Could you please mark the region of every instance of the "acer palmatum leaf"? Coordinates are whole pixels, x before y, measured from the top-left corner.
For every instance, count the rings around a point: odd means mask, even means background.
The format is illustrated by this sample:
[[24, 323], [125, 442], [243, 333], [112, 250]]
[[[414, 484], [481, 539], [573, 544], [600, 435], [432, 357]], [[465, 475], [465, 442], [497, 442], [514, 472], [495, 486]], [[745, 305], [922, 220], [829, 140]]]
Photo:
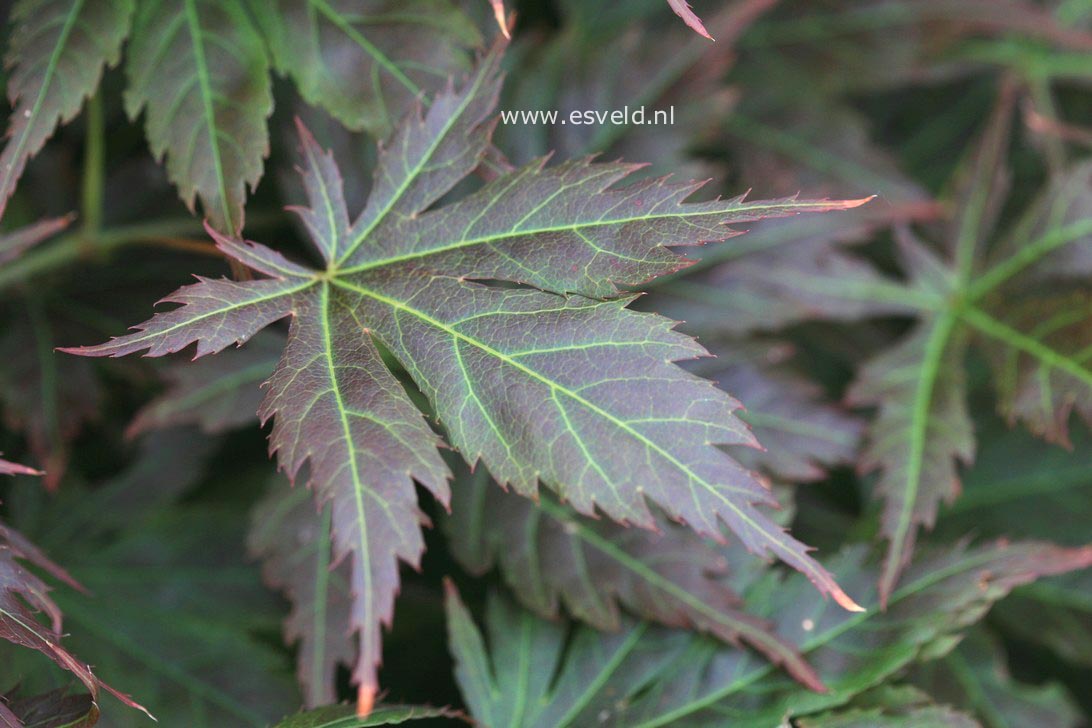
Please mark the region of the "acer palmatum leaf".
[[793, 644], [779, 636], [768, 621], [746, 611], [737, 592], [753, 574], [734, 574], [731, 546], [719, 545], [659, 516], [656, 531], [628, 528], [607, 521], [580, 517], [545, 493], [537, 503], [500, 490], [483, 467], [472, 473], [459, 467], [453, 487], [452, 515], [444, 521], [454, 555], [464, 568], [479, 576], [497, 565], [516, 598], [525, 606], [545, 618], [556, 619], [562, 602], [569, 614], [599, 629], [616, 632], [622, 625], [620, 607], [637, 616], [666, 625], [703, 631], [735, 646], [747, 644], [814, 691], [826, 691], [822, 681]]
[[[495, 596], [487, 602], [485, 616], [488, 638], [486, 642], [452, 587], [448, 589], [447, 605], [449, 640], [460, 690], [473, 718], [481, 725], [525, 728], [564, 725], [664, 726], [683, 725], [725, 725], [773, 726], [836, 707], [891, 678], [938, 645], [953, 644], [965, 628], [981, 619], [992, 605], [1015, 588], [1045, 576], [1086, 568], [1092, 563], [1092, 547], [1067, 549], [1039, 542], [1012, 543], [1001, 541], [969, 547], [962, 543], [942, 550], [926, 550], [907, 571], [903, 584], [890, 597], [886, 611], [874, 607], [860, 615], [829, 609], [804, 597], [809, 585], [798, 575], [781, 576], [771, 569], [744, 597], [748, 607], [769, 613], [779, 632], [795, 642], [831, 690], [820, 695], [784, 679], [770, 663], [748, 651], [720, 645], [702, 636], [626, 619], [620, 632], [606, 633], [539, 618]], [[876, 602], [877, 567], [865, 548], [847, 549], [833, 559], [854, 587], [869, 592], [869, 604]]]
[[5, 58], [5, 67], [11, 69], [6, 93], [13, 107], [8, 126], [8, 138], [0, 158], [0, 218], [29, 159], [39, 152], [59, 123], [67, 123], [77, 115], [85, 99], [94, 94], [106, 66], [116, 64], [120, 56], [122, 44], [128, 34], [135, 0], [19, 0], [11, 10], [11, 20], [14, 24], [9, 51]]
[[[23, 559], [47, 568], [51, 573], [67, 575], [63, 569], [52, 564], [36, 549], [27, 553], [21, 548], [24, 544], [20, 537], [9, 541], [14, 532], [6, 530], [0, 534], [5, 541], [0, 547], [0, 638], [40, 652], [62, 668], [70, 672], [84, 684], [94, 699], [98, 697], [100, 688], [109, 692], [127, 705], [151, 716], [145, 708], [100, 680], [88, 665], [61, 646], [61, 612], [48, 594], [49, 588], [40, 578], [22, 568], [18, 560]], [[43, 625], [35, 615], [40, 612], [48, 616], [50, 625]]]
[[146, 134], [153, 156], [165, 160], [168, 177], [178, 187], [181, 198], [191, 209], [199, 196], [205, 215], [219, 231], [241, 231], [247, 187], [253, 188], [261, 178], [269, 146], [266, 118], [272, 113], [273, 101], [266, 48], [241, 0], [150, 0], [140, 2], [127, 52], [125, 108], [133, 120], [144, 110]]
[[[275, 320], [292, 317], [288, 342], [258, 414], [274, 421], [270, 447], [291, 477], [309, 462], [309, 481], [321, 502], [332, 502], [335, 556], [352, 560], [353, 624], [362, 644], [353, 676], [364, 697], [375, 696], [381, 624], [390, 622], [400, 559], [416, 565], [423, 548], [414, 481], [447, 504], [449, 472], [437, 453], [438, 439], [383, 361], [377, 343], [389, 350], [427, 396], [455, 447], [472, 463], [481, 458], [500, 482], [533, 497], [541, 480], [585, 514], [598, 509], [617, 520], [645, 527], [655, 525], [646, 498], [700, 533], [719, 540], [724, 521], [750, 551], [790, 563], [846, 609], [860, 609], [797, 541], [755, 506], [777, 504], [769, 490], [715, 445], [754, 443], [731, 398], [672, 362], [706, 354], [667, 319], [629, 310], [620, 289], [681, 268], [687, 262], [667, 248], [735, 236], [727, 223], [856, 207], [866, 201], [728, 200], [683, 204], [701, 184], [672, 184], [661, 178], [616, 188], [637, 165], [579, 160], [547, 168], [542, 161], [499, 177], [460, 201], [428, 209], [477, 167], [488, 147], [498, 86], [500, 51], [492, 52], [458, 92], [451, 87], [410, 115], [383, 146], [370, 198], [355, 221], [349, 217], [336, 164], [301, 127], [309, 207], [299, 210], [325, 266], [311, 269], [261, 244], [226, 237], [208, 228], [222, 251], [267, 278], [246, 282], [200, 279], [165, 300], [183, 304], [102, 345], [66, 350], [86, 356], [120, 356], [144, 350], [156, 357], [196, 344], [198, 357], [244, 341]], [[485, 285], [490, 279], [522, 284], [520, 288]]]
[[430, 94], [441, 89], [446, 78], [469, 67], [469, 49], [480, 44], [479, 32], [460, 9], [448, 0], [249, 0], [249, 6], [265, 39], [277, 71], [292, 77], [305, 101], [325, 109], [349, 129], [365, 131], [378, 138], [385, 138], [400, 118], [423, 93]]

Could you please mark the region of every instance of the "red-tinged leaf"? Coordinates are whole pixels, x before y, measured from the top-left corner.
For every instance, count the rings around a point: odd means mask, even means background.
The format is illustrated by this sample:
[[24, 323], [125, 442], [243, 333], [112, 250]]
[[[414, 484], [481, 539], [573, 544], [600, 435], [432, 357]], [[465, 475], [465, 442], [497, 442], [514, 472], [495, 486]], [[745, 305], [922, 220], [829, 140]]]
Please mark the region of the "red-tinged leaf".
[[826, 690], [819, 677], [794, 646], [775, 633], [767, 621], [746, 612], [736, 589], [747, 580], [731, 572], [729, 547], [713, 543], [660, 516], [656, 532], [625, 528], [613, 523], [580, 517], [548, 495], [541, 495], [538, 504], [498, 489], [483, 467], [472, 473], [461, 468], [453, 485], [452, 516], [444, 521], [453, 551], [463, 567], [480, 576], [497, 564], [519, 602], [544, 618], [555, 619], [563, 602], [567, 613], [601, 630], [618, 631], [622, 625], [620, 606], [635, 615], [663, 624], [708, 633], [730, 644], [751, 647], [812, 690]]
[[266, 119], [272, 113], [273, 103], [267, 51], [241, 0], [150, 0], [140, 3], [126, 60], [128, 83], [125, 99], [127, 112], [133, 120], [144, 110], [147, 137], [154, 157], [167, 160], [167, 174], [191, 210], [199, 196], [205, 215], [219, 231], [241, 231], [247, 187], [255, 188], [263, 173], [263, 161], [269, 151]]
[[670, 7], [688, 26], [700, 35], [710, 40], [714, 40], [710, 35], [699, 17], [694, 12], [686, 0], [667, 0]]
[[[498, 178], [457, 202], [432, 207], [478, 166], [488, 147], [499, 81], [499, 50], [487, 56], [460, 91], [450, 88], [408, 117], [381, 148], [375, 182], [361, 215], [350, 223], [335, 164], [302, 129], [309, 206], [302, 214], [326, 266], [312, 270], [262, 245], [212, 233], [223, 252], [269, 278], [244, 282], [202, 280], [167, 299], [182, 305], [105, 344], [69, 350], [82, 355], [117, 356], [144, 350], [156, 357], [196, 343], [198, 357], [247, 339], [274, 320], [291, 315], [290, 337], [258, 414], [275, 420], [270, 445], [289, 476], [308, 464], [309, 481], [321, 503], [331, 502], [335, 557], [352, 561], [353, 625], [362, 642], [354, 677], [365, 699], [375, 695], [381, 624], [389, 622], [398, 585], [397, 560], [417, 564], [423, 547], [414, 480], [446, 504], [448, 472], [435, 448], [440, 443], [380, 356], [379, 344], [389, 351], [427, 396], [455, 446], [471, 463], [481, 459], [501, 482], [530, 497], [542, 481], [587, 515], [598, 508], [616, 520], [654, 527], [646, 498], [700, 533], [720, 539], [726, 522], [749, 550], [792, 564], [846, 609], [858, 608], [800, 543], [757, 507], [776, 503], [769, 490], [715, 445], [753, 443], [729, 396], [672, 363], [706, 353], [664, 318], [630, 311], [618, 290], [678, 269], [687, 262], [666, 248], [732, 237], [728, 223], [857, 207], [865, 201], [729, 200], [685, 204], [698, 186], [657, 179], [617, 188], [635, 166], [577, 161], [548, 168], [539, 162]], [[488, 286], [490, 279], [524, 286]]]
[[68, 571], [51, 560], [36, 546], [19, 532], [7, 526], [0, 522], [0, 542], [10, 550], [13, 555], [17, 558], [30, 563], [48, 573], [53, 577], [79, 591], [86, 592], [86, 589], [71, 576]]
[[333, 536], [331, 532], [331, 509], [327, 505], [321, 513], [317, 511], [308, 493], [302, 488], [290, 489], [279, 478], [265, 499], [254, 511], [248, 542], [249, 552], [263, 560], [263, 576], [269, 585], [284, 592], [293, 606], [285, 623], [285, 635], [288, 642], [298, 642], [297, 670], [307, 707], [316, 707], [335, 702], [337, 698], [336, 676], [339, 665], [353, 665], [357, 655], [356, 645], [346, 636], [352, 633], [351, 564], [347, 561], [336, 563], [333, 556]]
[[79, 111], [85, 99], [95, 93], [105, 67], [115, 65], [119, 59], [122, 44], [128, 33], [134, 5], [133, 0], [19, 0], [10, 13], [14, 24], [9, 51], [4, 65], [11, 70], [8, 82], [8, 97], [13, 107], [8, 127], [8, 140], [0, 157], [0, 217], [29, 159], [39, 152], [59, 124], [71, 121]]
[[0, 475], [42, 475], [42, 472], [31, 467], [0, 459]]
[[[18, 645], [38, 651], [75, 676], [86, 686], [93, 699], [97, 699], [100, 688], [105, 689], [127, 705], [147, 713], [145, 709], [126, 695], [118, 692], [98, 679], [87, 664], [81, 661], [61, 646], [61, 613], [47, 593], [48, 588], [40, 579], [22, 568], [15, 559], [19, 555], [7, 546], [0, 546], [0, 637]], [[45, 612], [52, 624], [47, 627], [38, 621], [36, 612]]]
[[75, 219], [73, 215], [58, 218], [46, 219], [0, 236], [0, 266], [17, 258], [27, 250], [63, 230]]
[[266, 39], [277, 71], [292, 77], [306, 102], [324, 108], [350, 130], [364, 130], [380, 139], [387, 136], [396, 123], [421, 95], [439, 90], [447, 78], [468, 68], [469, 50], [480, 43], [478, 32], [456, 5], [447, 0], [250, 0], [249, 5]]

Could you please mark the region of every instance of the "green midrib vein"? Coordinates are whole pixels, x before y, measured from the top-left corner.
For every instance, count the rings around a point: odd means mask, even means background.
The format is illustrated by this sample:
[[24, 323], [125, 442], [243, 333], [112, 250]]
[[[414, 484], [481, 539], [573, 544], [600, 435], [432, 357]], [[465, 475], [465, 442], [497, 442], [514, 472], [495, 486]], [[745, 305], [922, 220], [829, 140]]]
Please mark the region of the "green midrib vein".
[[[442, 243], [424, 250], [401, 254], [363, 263], [350, 267], [338, 269], [340, 274], [352, 274], [473, 246], [500, 242], [513, 238], [561, 232], [573, 232], [585, 229], [667, 219], [719, 217], [726, 220], [736, 213], [745, 212], [761, 216], [787, 209], [801, 211], [824, 210], [830, 207], [830, 203], [822, 202], [806, 203], [791, 202], [746, 204], [730, 209], [701, 212], [689, 211], [683, 208], [676, 212], [643, 215], [599, 220], [562, 225], [513, 230], [446, 243]], [[355, 241], [351, 250], [342, 257], [342, 262], [382, 220], [377, 216], [376, 221]]]
[[885, 561], [881, 581], [881, 591], [889, 591], [896, 580], [906, 547], [906, 538], [912, 523], [912, 518], [921, 483], [930, 409], [943, 355], [958, 317], [953, 310], [946, 310], [934, 323], [927, 341], [911, 410], [910, 439], [902, 507], [900, 508], [895, 528], [890, 537], [891, 544]]
[[320, 318], [323, 332], [324, 351], [331, 388], [339, 415], [343, 439], [347, 453], [353, 485], [353, 503], [359, 527], [359, 541], [360, 577], [363, 583], [362, 592], [356, 601], [363, 603], [363, 615], [361, 619], [363, 645], [361, 649], [361, 656], [373, 648], [373, 596], [370, 552], [368, 539], [367, 516], [363, 496], [366, 486], [362, 481], [348, 417], [349, 413], [344, 403], [333, 357], [332, 334], [329, 316], [329, 284], [322, 284], [320, 291]]
[[472, 87], [464, 91], [464, 97], [458, 106], [448, 117], [439, 131], [431, 141], [427, 149], [412, 168], [406, 172], [403, 179], [384, 207], [377, 211], [371, 223], [363, 230], [355, 234], [346, 251], [337, 261], [338, 266], [344, 263], [359, 247], [386, 217], [402, 197], [412, 186], [456, 123], [474, 98], [484, 79], [480, 73], [474, 80]]
[[228, 200], [228, 195], [219, 148], [219, 138], [213, 106], [213, 93], [203, 43], [203, 33], [196, 7], [196, 0], [186, 0], [185, 11], [193, 50], [195, 69], [199, 87], [203, 110], [203, 119], [209, 139], [209, 147], [220, 199], [221, 212], [224, 216], [224, 223], [233, 228], [232, 217]]

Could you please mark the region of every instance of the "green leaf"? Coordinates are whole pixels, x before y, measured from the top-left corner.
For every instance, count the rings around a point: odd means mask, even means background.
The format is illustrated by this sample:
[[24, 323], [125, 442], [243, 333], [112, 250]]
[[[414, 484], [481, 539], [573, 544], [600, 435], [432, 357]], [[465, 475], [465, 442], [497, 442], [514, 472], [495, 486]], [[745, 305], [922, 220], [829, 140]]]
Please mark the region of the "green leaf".
[[[747, 605], [771, 614], [781, 633], [795, 640], [830, 690], [823, 694], [808, 691], [778, 675], [772, 666], [747, 651], [729, 648], [700, 637], [628, 621], [618, 633], [605, 634], [578, 627], [571, 635], [562, 623], [546, 622], [493, 597], [487, 606], [488, 647], [453, 590], [448, 595], [449, 633], [459, 684], [473, 717], [484, 726], [624, 725], [628, 728], [677, 725], [771, 726], [840, 706], [902, 670], [936, 645], [949, 643], [958, 632], [981, 618], [991, 605], [1015, 587], [1046, 575], [1092, 565], [1092, 548], [1066, 549], [1038, 543], [1009, 544], [1001, 542], [968, 549], [963, 546], [920, 554], [886, 607], [852, 615], [806, 597], [807, 585], [798, 574], [782, 580], [772, 573], [746, 594]], [[876, 582], [877, 571], [862, 549], [850, 549], [837, 560], [839, 570], [851, 575], [850, 584], [863, 590]]]
[[276, 69], [292, 76], [306, 102], [324, 108], [351, 130], [364, 130], [376, 137], [385, 137], [422, 93], [438, 91], [450, 76], [467, 68], [468, 49], [481, 43], [479, 35], [466, 16], [447, 0], [364, 0], [251, 0], [250, 6], [267, 41]]
[[738, 564], [740, 551], [701, 538], [684, 527], [658, 516], [655, 532], [625, 528], [617, 524], [580, 517], [545, 493], [537, 504], [497, 488], [483, 467], [472, 474], [460, 467], [453, 487], [452, 516], [444, 521], [455, 556], [466, 569], [480, 576], [497, 564], [518, 601], [544, 618], [555, 619], [563, 602], [568, 613], [598, 629], [616, 631], [622, 626], [621, 607], [638, 616], [670, 626], [705, 632], [734, 645], [746, 644], [789, 672], [802, 683], [817, 691], [825, 689], [814, 671], [791, 644], [776, 634], [767, 622], [743, 611], [737, 589], [755, 575]]
[[365, 718], [357, 717], [354, 708], [347, 706], [329, 706], [290, 717], [276, 724], [275, 728], [368, 728], [373, 726], [396, 725], [416, 720], [450, 718], [454, 718], [459, 715], [446, 709], [423, 706], [379, 705]]
[[799, 721], [800, 728], [980, 728], [980, 724], [970, 716], [949, 706], [934, 704], [930, 697], [912, 687], [898, 686], [894, 687], [881, 687], [866, 693], [852, 702], [853, 706], [805, 718]]
[[144, 109], [148, 142], [156, 159], [167, 158], [167, 173], [192, 211], [196, 197], [200, 197], [205, 215], [218, 230], [229, 232], [242, 230], [246, 187], [254, 188], [263, 174], [263, 160], [270, 150], [266, 120], [273, 108], [268, 58], [261, 38], [239, 0], [147, 0], [140, 3], [126, 60], [128, 83], [125, 99], [127, 112], [134, 120]]
[[[726, 522], [751, 552], [777, 557], [807, 574], [820, 590], [851, 610], [855, 605], [802, 545], [756, 507], [777, 502], [766, 488], [715, 445], [754, 444], [728, 396], [672, 363], [706, 354], [692, 339], [672, 331], [672, 321], [629, 310], [618, 289], [676, 270], [686, 262], [666, 248], [731, 237], [727, 223], [855, 207], [863, 201], [729, 200], [683, 204], [699, 185], [673, 185], [660, 178], [617, 189], [635, 166], [577, 161], [546, 168], [539, 162], [495, 179], [479, 191], [452, 203], [429, 209], [477, 166], [487, 150], [500, 79], [498, 51], [485, 58], [462, 89], [439, 94], [426, 112], [414, 113], [383, 146], [371, 195], [359, 216], [351, 223], [335, 162], [302, 130], [309, 207], [299, 211], [326, 266], [316, 269], [289, 261], [271, 248], [213, 233], [222, 252], [269, 278], [245, 282], [201, 280], [167, 299], [184, 304], [103, 345], [69, 350], [82, 355], [119, 356], [147, 349], [155, 357], [196, 343], [199, 356], [245, 340], [276, 319], [291, 316], [290, 338], [258, 414], [275, 422], [270, 440], [282, 468], [292, 477], [308, 462], [310, 482], [322, 504], [332, 500], [335, 559], [352, 555], [353, 627], [362, 640], [354, 675], [364, 702], [377, 690], [375, 666], [380, 657], [380, 625], [391, 620], [399, 559], [416, 565], [423, 549], [414, 480], [446, 504], [448, 472], [435, 447], [440, 443], [380, 356], [385, 347], [426, 395], [453, 443], [471, 463], [482, 460], [500, 482], [533, 497], [541, 480], [587, 515], [597, 507], [612, 518], [650, 528], [654, 523], [646, 498], [705, 535], [720, 539]], [[496, 279], [519, 286], [487, 285]]]
[[1009, 671], [1005, 654], [999, 642], [984, 628], [980, 627], [971, 631], [954, 650], [939, 659], [919, 665], [911, 675], [911, 681], [925, 689], [937, 699], [977, 714], [986, 728], [1017, 728], [1021, 726], [1050, 726], [1060, 728], [1073, 728], [1082, 722], [1079, 710], [1063, 687], [1056, 683], [1031, 685], [1015, 680]]
[[[26, 533], [51, 554], [62, 560], [90, 591], [86, 594], [59, 589], [54, 598], [65, 616], [66, 644], [93, 660], [96, 673], [120, 682], [151, 707], [164, 725], [265, 727], [295, 706], [293, 683], [283, 653], [268, 643], [280, 620], [278, 605], [261, 583], [257, 567], [244, 561], [240, 530], [246, 512], [237, 505], [207, 502], [180, 503], [202, 476], [213, 443], [190, 430], [177, 428], [145, 437], [137, 457], [116, 477], [88, 489], [73, 481], [48, 502], [38, 493], [12, 499], [13, 522], [27, 524]], [[16, 664], [16, 672], [28, 686], [55, 688], [57, 680], [24, 660]], [[147, 718], [118, 711], [106, 703], [109, 725], [119, 728], [145, 726]], [[244, 485], [237, 475], [211, 484], [215, 493]]]
[[966, 464], [973, 460], [975, 440], [967, 408], [963, 364], [965, 341], [954, 337], [955, 317], [948, 315], [924, 322], [897, 346], [865, 364], [848, 396], [854, 404], [879, 404], [879, 413], [869, 429], [869, 441], [860, 464], [867, 470], [882, 469], [877, 488], [884, 501], [881, 531], [890, 543], [880, 583], [881, 599], [885, 601], [911, 558], [919, 525], [933, 526], [940, 501], [951, 501], [959, 494], [958, 460]]
[[[963, 495], [949, 508], [942, 509], [937, 528], [939, 537], [947, 538], [973, 531], [989, 536], [1024, 534], [1073, 546], [1085, 543], [1088, 537], [1085, 525], [1092, 516], [1092, 444], [1086, 427], [1076, 427], [1071, 434], [1072, 451], [1038, 441], [1023, 431], [1006, 428], [995, 422], [981, 428], [983, 445], [973, 468], [966, 473]], [[998, 606], [993, 621], [1024, 641], [1045, 646], [1063, 659], [1082, 665], [1092, 663], [1092, 570], [1052, 578], [1020, 589]]]
[[128, 34], [134, 5], [133, 0], [20, 0], [11, 10], [12, 34], [5, 65], [12, 69], [8, 82], [8, 97], [13, 107], [8, 127], [8, 140], [0, 157], [0, 217], [4, 210], [29, 159], [39, 152], [59, 124], [70, 122], [77, 114], [85, 99], [95, 93], [105, 67], [115, 65], [119, 59], [122, 44]]

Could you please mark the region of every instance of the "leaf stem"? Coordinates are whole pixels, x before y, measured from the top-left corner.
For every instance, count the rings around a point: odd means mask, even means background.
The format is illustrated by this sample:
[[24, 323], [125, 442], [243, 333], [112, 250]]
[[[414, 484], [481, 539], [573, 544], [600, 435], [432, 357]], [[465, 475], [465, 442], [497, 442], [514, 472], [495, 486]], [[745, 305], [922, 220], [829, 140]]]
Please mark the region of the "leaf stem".
[[102, 95], [101, 91], [90, 98], [87, 107], [86, 130], [86, 140], [84, 154], [81, 205], [82, 227], [84, 236], [91, 240], [101, 230], [105, 172], [105, 133]]

